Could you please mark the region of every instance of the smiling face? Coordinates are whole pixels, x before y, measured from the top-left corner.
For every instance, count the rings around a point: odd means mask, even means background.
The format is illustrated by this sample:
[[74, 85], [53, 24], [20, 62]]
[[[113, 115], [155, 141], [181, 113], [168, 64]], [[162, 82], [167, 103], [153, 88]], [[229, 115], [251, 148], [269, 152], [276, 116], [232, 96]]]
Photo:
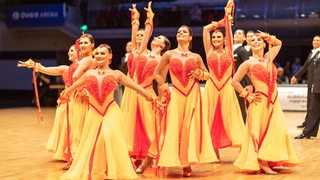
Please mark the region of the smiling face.
[[80, 40], [80, 46], [79, 46], [81, 54], [85, 56], [91, 55], [92, 52], [94, 47], [94, 43], [92, 43], [88, 37], [81, 37]]
[[96, 47], [95, 53], [95, 57], [94, 57], [97, 64], [97, 65], [101, 67], [102, 66], [107, 66], [105, 65], [109, 66], [109, 63], [110, 65], [112, 59], [112, 55], [110, 47], [107, 45], [100, 45], [97, 49]]
[[319, 36], [315, 36], [313, 39], [312, 44], [314, 49], [316, 49], [320, 47], [320, 37]]
[[137, 32], [136, 37], [136, 41], [139, 45], [141, 43], [144, 35], [144, 29], [141, 29]]
[[190, 30], [189, 31], [188, 27], [184, 26], [181, 26], [178, 30], [176, 37], [176, 38], [179, 44], [179, 42], [189, 43], [192, 39], [192, 36]]
[[222, 48], [224, 45], [224, 36], [222, 32], [218, 31], [214, 32], [213, 31], [211, 41], [213, 46], [217, 49]]
[[259, 36], [253, 36], [252, 40], [251, 41], [250, 46], [253, 51], [263, 50], [265, 47], [265, 43], [263, 39]]
[[75, 61], [78, 57], [77, 56], [77, 52], [75, 48], [75, 45], [72, 45], [69, 49], [68, 53], [68, 57], [70, 61]]

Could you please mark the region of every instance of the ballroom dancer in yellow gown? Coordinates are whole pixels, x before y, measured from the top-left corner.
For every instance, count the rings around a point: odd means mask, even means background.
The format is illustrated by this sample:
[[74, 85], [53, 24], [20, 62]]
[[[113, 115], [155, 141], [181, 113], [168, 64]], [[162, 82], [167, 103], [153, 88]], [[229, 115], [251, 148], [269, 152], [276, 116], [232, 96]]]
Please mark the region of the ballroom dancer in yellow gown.
[[[206, 81], [203, 98], [204, 104], [203, 113], [204, 111], [204, 119], [208, 121], [213, 145], [218, 158], [220, 161], [219, 148], [234, 147], [241, 147], [244, 136], [245, 128], [238, 100], [235, 91], [231, 84], [234, 68], [233, 55], [232, 51], [231, 22], [228, 23], [224, 22], [233, 20], [227, 16], [231, 16], [231, 9], [233, 4], [233, 0], [229, 0], [225, 10], [225, 18], [217, 22], [214, 21], [203, 28], [203, 41], [207, 59], [207, 62], [210, 74], [210, 78]], [[226, 38], [224, 35], [218, 28], [220, 28], [225, 26], [226, 34]], [[209, 33], [213, 30], [211, 37]]]
[[[131, 106], [128, 117], [131, 117], [126, 121], [127, 127], [127, 140], [129, 153], [132, 158], [140, 160], [141, 159], [146, 159], [136, 168], [136, 173], [143, 173], [145, 169], [151, 165], [158, 152], [156, 139], [158, 128], [159, 130], [160, 125], [157, 120], [152, 104], [139, 94], [137, 94], [136, 99], [137, 104]], [[138, 54], [134, 54], [135, 63], [134, 82], [138, 83], [142, 87], [147, 91], [155, 96], [157, 96], [153, 88], [153, 79], [154, 81], [153, 73], [160, 60], [162, 54], [170, 48], [170, 41], [165, 36], [161, 35], [154, 37], [150, 44], [151, 50], [147, 52], [147, 46], [153, 31], [153, 20], [154, 14], [151, 8], [151, 2], [149, 2], [148, 7], [144, 9], [147, 13], [147, 18], [145, 24], [144, 33], [143, 38], [138, 50]], [[137, 13], [134, 4], [132, 10]]]
[[[160, 155], [157, 161], [157, 165], [161, 167], [183, 167], [183, 176], [187, 177], [191, 176], [191, 165], [199, 163], [211, 162], [218, 161], [216, 157], [212, 146], [208, 124], [202, 117], [202, 110], [201, 93], [199, 79], [208, 79], [208, 74], [201, 57], [199, 54], [191, 52], [191, 42], [193, 34], [192, 30], [187, 26], [183, 25], [178, 30], [176, 37], [178, 44], [177, 48], [168, 51], [164, 53], [154, 73], [155, 78], [159, 85], [158, 92], [162, 99], [166, 99], [167, 107], [166, 112], [162, 120], [163, 121], [162, 136], [159, 144], [160, 148]], [[172, 84], [172, 90], [170, 91], [162, 73], [167, 72], [168, 67]]]
[[124, 133], [121, 121], [122, 116], [118, 104], [115, 102], [113, 94], [118, 82], [129, 88], [131, 88], [136, 91], [152, 103], [154, 99], [153, 96], [141, 87], [132, 81], [119, 70], [113, 70], [109, 67], [112, 57], [112, 51], [109, 45], [105, 44], [101, 44], [95, 51], [95, 60], [98, 66], [96, 69], [87, 71], [83, 76], [70, 87], [63, 92], [63, 96], [69, 96], [77, 87], [85, 86], [85, 88], [89, 97], [89, 109], [87, 113], [83, 130], [83, 134], [80, 142], [79, 149], [70, 168], [62, 177], [62, 179], [132, 179], [137, 177], [130, 160], [125, 142]]
[[[59, 160], [67, 160], [65, 151], [60, 151], [57, 151], [59, 147], [63, 146], [65, 150], [67, 146], [67, 132], [65, 123], [66, 119], [66, 113], [67, 105], [63, 99], [61, 97], [57, 100], [58, 104], [56, 110], [54, 123], [47, 142], [45, 148], [49, 151], [54, 153], [53, 158]], [[35, 65], [37, 71], [48, 75], [55, 76], [62, 76], [64, 84], [67, 89], [72, 83], [72, 74], [74, 67], [78, 61], [78, 55], [75, 44], [69, 47], [68, 55], [69, 59], [72, 63], [70, 66], [64, 65], [48, 67], [42, 66], [41, 64], [37, 63], [30, 59], [25, 62], [19, 61], [18, 67], [23, 67], [34, 68]]]
[[[276, 82], [277, 76], [277, 70], [273, 62], [273, 61], [280, 50], [282, 45], [282, 42], [274, 36], [259, 31], [252, 39], [250, 44], [253, 55], [249, 59], [240, 65], [233, 79], [232, 84], [242, 97], [250, 103], [247, 111], [246, 132], [244, 142], [243, 142], [240, 154], [235, 163], [233, 164], [241, 169], [249, 171], [257, 171], [261, 170], [267, 174], [277, 174], [274, 168], [275, 166], [292, 167], [297, 165], [300, 163], [297, 158], [291, 142], [291, 137], [289, 136], [288, 129], [282, 109], [279, 102]], [[247, 74], [254, 86], [255, 92], [249, 94], [239, 82]], [[264, 54], [264, 50], [266, 45], [265, 40], [269, 45], [268, 53]]]

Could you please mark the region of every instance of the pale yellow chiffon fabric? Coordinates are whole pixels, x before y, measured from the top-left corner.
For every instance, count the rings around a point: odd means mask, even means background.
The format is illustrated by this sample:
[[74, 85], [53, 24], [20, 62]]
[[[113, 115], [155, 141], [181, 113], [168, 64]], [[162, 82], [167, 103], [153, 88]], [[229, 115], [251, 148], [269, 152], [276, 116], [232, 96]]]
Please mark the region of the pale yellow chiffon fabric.
[[172, 81], [173, 86], [171, 92], [170, 101], [168, 105], [168, 109], [165, 126], [167, 131], [161, 133], [163, 136], [160, 141], [160, 155], [158, 165], [165, 167], [183, 167], [193, 165], [199, 163], [204, 163], [218, 161], [213, 149], [209, 131], [208, 124], [204, 119], [200, 120], [201, 114], [201, 97], [200, 84], [193, 79], [190, 79], [185, 87], [182, 86], [177, 78], [174, 74], [170, 72], [170, 76]]
[[[119, 107], [114, 100], [108, 108], [104, 116], [98, 113], [95, 108], [90, 106], [89, 110], [87, 114], [82, 136], [76, 156], [70, 168], [62, 177], [62, 179], [82, 180], [88, 179], [89, 173], [89, 166], [91, 153], [94, 152], [94, 158], [93, 158], [91, 175], [93, 179], [99, 180], [104, 179], [133, 179], [137, 177], [131, 163], [123, 134], [122, 115]], [[93, 147], [96, 140], [97, 140], [95, 151], [93, 151]], [[111, 96], [113, 99], [113, 94], [108, 98], [110, 102]], [[102, 130], [98, 134], [100, 125]]]
[[[254, 103], [250, 104], [248, 110], [245, 139], [243, 144], [241, 150], [240, 154], [238, 158], [234, 163], [234, 165], [242, 169], [247, 170], [251, 170], [255, 171], [260, 170], [259, 163], [259, 159], [264, 160], [269, 162], [270, 166], [285, 166], [290, 167], [298, 165], [300, 162], [297, 157], [292, 145], [291, 141], [292, 137], [290, 137], [284, 114], [280, 105], [279, 99], [277, 97], [277, 88], [276, 84], [271, 98], [272, 104], [271, 102], [268, 109], [267, 106], [267, 98], [265, 95], [268, 95], [268, 85], [264, 82], [259, 79], [254, 73], [251, 73], [250, 77], [256, 91], [261, 91], [264, 95], [259, 95], [262, 97], [262, 101], [258, 103]], [[271, 117], [268, 129], [262, 142], [260, 148], [256, 151], [249, 129], [249, 127], [254, 135], [258, 140], [262, 138], [264, 132], [267, 127], [269, 115], [271, 114]]]

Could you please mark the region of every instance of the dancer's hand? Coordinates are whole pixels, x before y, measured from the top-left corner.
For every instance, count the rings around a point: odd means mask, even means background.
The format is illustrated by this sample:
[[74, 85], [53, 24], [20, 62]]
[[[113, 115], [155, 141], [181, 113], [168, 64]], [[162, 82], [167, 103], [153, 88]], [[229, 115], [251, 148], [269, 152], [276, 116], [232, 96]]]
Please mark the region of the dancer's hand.
[[147, 19], [153, 18], [154, 14], [151, 7], [152, 1], [149, 1], [147, 9], [145, 6], [144, 9], [147, 13]]
[[190, 71], [190, 73], [188, 75], [190, 79], [195, 78], [199, 78], [200, 74], [201, 76], [201, 72], [202, 70], [198, 68], [197, 69]]
[[31, 59], [30, 59], [26, 61], [18, 61], [17, 67], [22, 67], [33, 68], [34, 67], [36, 63]]
[[[136, 8], [136, 4], [132, 4], [132, 8], [129, 8], [129, 10], [133, 13], [135, 14], [133, 15], [138, 15], [139, 13]], [[136, 17], [134, 18], [138, 18], [140, 17]]]
[[251, 103], [258, 104], [256, 103], [261, 102], [262, 98], [260, 93], [258, 92], [254, 92], [256, 93], [250, 93], [246, 99], [249, 103]]
[[270, 34], [266, 32], [263, 32], [259, 30], [256, 30], [259, 32], [255, 33], [255, 34], [260, 37], [264, 39], [264, 40], [269, 39], [270, 39]]

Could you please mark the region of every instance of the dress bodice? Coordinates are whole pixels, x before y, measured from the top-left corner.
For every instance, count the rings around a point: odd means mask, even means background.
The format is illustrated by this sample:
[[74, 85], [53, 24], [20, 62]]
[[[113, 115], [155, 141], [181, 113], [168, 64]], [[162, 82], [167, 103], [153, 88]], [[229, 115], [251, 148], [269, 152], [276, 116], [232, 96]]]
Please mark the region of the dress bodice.
[[271, 93], [272, 92], [273, 96], [277, 93], [273, 93], [276, 89], [277, 72], [277, 68], [272, 64], [271, 68], [273, 69], [270, 71], [262, 64], [258, 63], [254, 63], [251, 67], [251, 73], [250, 77], [255, 89], [255, 91], [258, 91], [268, 94], [268, 89]]
[[189, 76], [190, 72], [196, 70], [197, 66], [197, 62], [196, 60], [192, 58], [186, 59], [172, 58], [169, 63], [169, 70], [172, 82], [172, 85], [180, 89], [181, 91], [186, 92], [194, 85], [195, 79], [190, 79]]
[[77, 63], [73, 63], [69, 66], [68, 70], [63, 73], [62, 76], [64, 82], [67, 87], [71, 86], [73, 84], [73, 80], [72, 77], [77, 68], [78, 68], [79, 64]]
[[215, 78], [220, 81], [221, 80], [226, 76], [228, 76], [228, 77], [232, 75], [232, 58], [226, 51], [222, 51], [222, 53], [210, 53], [207, 59], [207, 62], [211, 76], [217, 77]]
[[138, 57], [136, 63], [136, 81], [139, 85], [144, 86], [152, 84], [153, 78], [153, 74], [155, 69], [159, 62], [159, 60], [157, 59], [154, 58], [156, 57], [149, 55], [142, 55]]
[[105, 113], [105, 111], [110, 103], [114, 101], [114, 90], [115, 90], [117, 86], [117, 82], [114, 76], [112, 75], [101, 75], [104, 77], [99, 77], [92, 75], [91, 75], [87, 78], [85, 86], [88, 92], [89, 96], [89, 104], [94, 107], [97, 111], [101, 113]]
[[128, 74], [130, 77], [130, 78], [134, 78], [133, 77], [135, 71], [135, 68], [134, 57], [132, 53], [130, 53], [127, 60]]

